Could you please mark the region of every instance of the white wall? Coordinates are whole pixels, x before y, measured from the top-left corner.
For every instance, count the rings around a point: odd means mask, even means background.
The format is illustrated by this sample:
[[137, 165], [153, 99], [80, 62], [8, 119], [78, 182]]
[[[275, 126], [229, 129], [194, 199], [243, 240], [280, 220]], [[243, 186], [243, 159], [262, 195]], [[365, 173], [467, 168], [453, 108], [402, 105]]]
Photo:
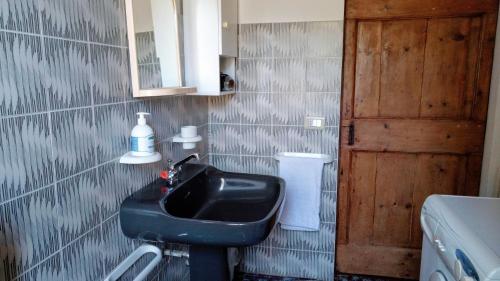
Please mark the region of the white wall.
[[313, 21], [329, 21], [342, 20], [344, 17], [344, 0], [239, 0], [239, 22], [243, 24], [248, 23], [263, 23], [290, 22]]
[[481, 181], [480, 196], [500, 197], [500, 23], [497, 27], [493, 70], [490, 91], [490, 98], [488, 116], [483, 163]]

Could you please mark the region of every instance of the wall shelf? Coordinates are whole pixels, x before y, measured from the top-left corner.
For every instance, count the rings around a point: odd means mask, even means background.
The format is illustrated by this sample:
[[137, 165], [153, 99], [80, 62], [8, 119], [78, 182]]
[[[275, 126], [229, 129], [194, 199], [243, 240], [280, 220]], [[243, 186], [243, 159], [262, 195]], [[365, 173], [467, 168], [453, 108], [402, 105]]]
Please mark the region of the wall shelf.
[[231, 95], [236, 93], [236, 91], [217, 91], [219, 92], [207, 93], [201, 93], [195, 92], [197, 93], [191, 93], [185, 95], [192, 96], [220, 96]]
[[140, 98], [155, 97], [166, 96], [187, 95], [189, 95], [197, 92], [197, 88], [195, 87], [174, 87], [170, 88], [166, 88], [148, 89], [140, 89]]

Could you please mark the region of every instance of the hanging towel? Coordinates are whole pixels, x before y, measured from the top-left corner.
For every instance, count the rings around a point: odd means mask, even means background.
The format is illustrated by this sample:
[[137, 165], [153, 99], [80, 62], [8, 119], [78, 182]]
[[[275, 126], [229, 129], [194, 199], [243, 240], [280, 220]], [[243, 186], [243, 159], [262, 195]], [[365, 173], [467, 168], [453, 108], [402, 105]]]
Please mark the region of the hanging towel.
[[300, 157], [281, 157], [279, 164], [279, 176], [284, 179], [286, 183], [286, 194], [284, 208], [280, 220], [281, 228], [289, 230], [312, 231], [318, 231], [320, 224], [319, 213], [320, 209], [322, 172], [324, 163], [323, 159], [308, 158]]

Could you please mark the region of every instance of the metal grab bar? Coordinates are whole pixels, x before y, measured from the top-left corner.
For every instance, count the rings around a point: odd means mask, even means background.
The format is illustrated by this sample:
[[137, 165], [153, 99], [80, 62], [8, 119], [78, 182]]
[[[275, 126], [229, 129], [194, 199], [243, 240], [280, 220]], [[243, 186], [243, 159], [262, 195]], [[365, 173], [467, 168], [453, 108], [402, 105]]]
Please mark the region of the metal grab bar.
[[156, 265], [158, 265], [162, 258], [162, 251], [158, 247], [151, 245], [142, 245], [133, 252], [123, 261], [108, 275], [104, 281], [116, 281], [145, 254], [151, 253], [156, 254], [154, 258], [132, 281], [141, 281], [145, 280], [148, 274], [153, 270]]

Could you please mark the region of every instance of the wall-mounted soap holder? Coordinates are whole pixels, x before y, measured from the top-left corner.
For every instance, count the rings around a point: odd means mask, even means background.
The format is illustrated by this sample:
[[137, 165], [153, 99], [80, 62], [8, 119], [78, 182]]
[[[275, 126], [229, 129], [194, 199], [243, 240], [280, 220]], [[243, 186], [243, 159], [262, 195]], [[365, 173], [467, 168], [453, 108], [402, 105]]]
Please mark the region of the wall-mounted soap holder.
[[185, 126], [181, 128], [181, 133], [173, 137], [172, 140], [173, 143], [182, 143], [183, 145], [183, 149], [193, 149], [196, 147], [196, 143], [202, 141], [202, 137], [197, 133], [197, 127], [195, 126]]
[[123, 164], [145, 164], [154, 163], [159, 161], [163, 158], [159, 152], [154, 152], [153, 154], [146, 156], [139, 156], [135, 155], [131, 152], [127, 152], [127, 153], [123, 155], [120, 159], [120, 163]]
[[202, 141], [202, 137], [198, 135], [198, 136], [187, 138], [182, 137], [181, 134], [177, 134], [179, 135], [174, 136], [172, 140], [172, 142], [177, 143], [182, 143], [183, 145], [183, 149], [193, 149], [196, 147], [196, 143]]

